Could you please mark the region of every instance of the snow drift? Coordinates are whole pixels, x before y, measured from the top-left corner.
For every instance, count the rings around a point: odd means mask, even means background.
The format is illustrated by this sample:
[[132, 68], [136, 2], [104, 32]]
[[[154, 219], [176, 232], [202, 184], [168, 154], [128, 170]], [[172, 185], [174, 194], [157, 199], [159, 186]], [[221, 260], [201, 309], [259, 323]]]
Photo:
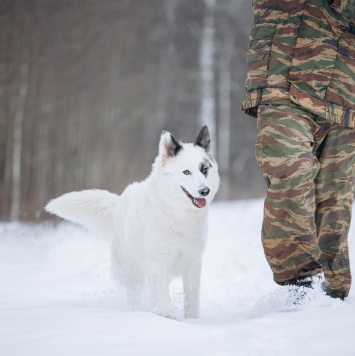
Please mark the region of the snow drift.
[[[110, 246], [96, 236], [74, 225], [64, 223], [39, 225], [0, 223], [0, 352], [1, 356], [60, 355], [187, 355], [270, 355], [307, 356], [339, 354], [346, 355], [355, 355], [355, 302], [354, 287], [344, 302], [326, 297], [318, 287], [311, 291], [304, 305], [295, 306], [287, 303], [289, 296], [288, 290], [273, 283], [272, 276], [263, 254], [260, 239], [262, 212], [262, 200], [216, 203], [211, 207], [209, 237], [203, 263], [201, 299], [201, 318], [196, 320], [183, 319], [176, 321], [159, 317], [145, 310], [131, 311], [125, 303], [120, 290], [113, 285], [110, 278]], [[171, 292], [176, 310], [181, 310], [182, 297], [180, 280], [172, 285]], [[355, 264], [355, 231], [353, 227], [349, 236], [351, 259]]]

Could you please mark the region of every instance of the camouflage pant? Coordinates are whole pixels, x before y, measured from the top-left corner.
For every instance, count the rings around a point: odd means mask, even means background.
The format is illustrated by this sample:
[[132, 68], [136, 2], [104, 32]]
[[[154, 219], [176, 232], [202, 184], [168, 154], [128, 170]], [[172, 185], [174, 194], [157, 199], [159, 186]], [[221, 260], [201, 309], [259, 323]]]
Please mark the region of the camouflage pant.
[[267, 195], [265, 200], [262, 239], [265, 254], [273, 272], [275, 282], [282, 285], [295, 278], [300, 278], [314, 275], [320, 272], [324, 272], [327, 288], [334, 294], [341, 297], [347, 296], [350, 290], [351, 280], [347, 238], [350, 225], [352, 201], [354, 192], [355, 130], [327, 122], [321, 118], [291, 103], [286, 105], [263, 105], [258, 108], [258, 135], [256, 145], [256, 156], [268, 186]]

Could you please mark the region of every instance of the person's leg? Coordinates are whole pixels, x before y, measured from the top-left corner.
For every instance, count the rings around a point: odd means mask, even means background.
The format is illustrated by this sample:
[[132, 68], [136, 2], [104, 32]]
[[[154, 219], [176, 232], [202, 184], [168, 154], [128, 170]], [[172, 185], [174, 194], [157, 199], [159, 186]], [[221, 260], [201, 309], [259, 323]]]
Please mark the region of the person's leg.
[[318, 160], [313, 151], [315, 132], [319, 129], [319, 125], [312, 119], [312, 115], [295, 105], [269, 105], [267, 106], [260, 106], [258, 116], [258, 135], [256, 145], [256, 157], [268, 186], [264, 209], [264, 217], [262, 231], [262, 242], [267, 260], [273, 272], [275, 282], [282, 285], [288, 284], [295, 279], [315, 275], [323, 270], [318, 261], [320, 253], [318, 245], [315, 221], [315, 186], [314, 182], [320, 167]]
[[320, 262], [323, 267], [326, 280], [324, 287], [327, 293], [334, 297], [338, 297], [344, 299], [349, 293], [351, 282], [351, 276], [348, 249], [348, 233], [350, 225], [352, 205], [354, 190], [355, 144], [355, 130], [347, 128], [334, 124], [330, 128], [325, 138], [321, 142], [316, 152], [320, 165], [320, 169], [315, 181], [316, 185], [316, 224], [317, 228], [318, 242], [321, 252]]

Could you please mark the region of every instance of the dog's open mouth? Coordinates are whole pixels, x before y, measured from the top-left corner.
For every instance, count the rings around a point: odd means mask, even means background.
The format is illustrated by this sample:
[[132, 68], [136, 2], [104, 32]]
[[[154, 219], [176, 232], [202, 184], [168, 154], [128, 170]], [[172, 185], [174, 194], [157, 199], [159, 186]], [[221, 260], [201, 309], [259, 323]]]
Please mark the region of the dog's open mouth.
[[184, 191], [187, 196], [196, 207], [200, 208], [204, 208], [206, 205], [206, 199], [202, 198], [197, 198], [192, 196], [185, 188], [181, 186], [182, 190]]

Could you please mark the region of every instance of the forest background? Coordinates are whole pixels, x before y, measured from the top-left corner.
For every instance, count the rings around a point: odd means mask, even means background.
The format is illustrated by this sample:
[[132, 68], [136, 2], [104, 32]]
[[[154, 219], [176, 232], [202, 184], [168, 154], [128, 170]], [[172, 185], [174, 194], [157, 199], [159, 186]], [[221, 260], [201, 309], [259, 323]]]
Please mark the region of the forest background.
[[252, 21], [251, 1], [235, 0], [0, 0], [0, 221], [16, 220], [33, 221], [49, 218], [42, 208], [49, 199], [69, 191], [91, 188], [106, 189], [120, 194], [127, 184], [144, 179], [149, 174], [154, 158], [157, 154], [159, 137], [163, 130], [168, 130], [177, 138], [185, 142], [193, 142], [203, 124], [208, 124], [213, 142], [213, 150], [218, 160], [222, 183], [217, 199], [228, 200], [262, 197], [266, 188], [254, 156], [254, 145], [256, 134], [256, 121], [241, 112], [246, 71], [246, 48]]

